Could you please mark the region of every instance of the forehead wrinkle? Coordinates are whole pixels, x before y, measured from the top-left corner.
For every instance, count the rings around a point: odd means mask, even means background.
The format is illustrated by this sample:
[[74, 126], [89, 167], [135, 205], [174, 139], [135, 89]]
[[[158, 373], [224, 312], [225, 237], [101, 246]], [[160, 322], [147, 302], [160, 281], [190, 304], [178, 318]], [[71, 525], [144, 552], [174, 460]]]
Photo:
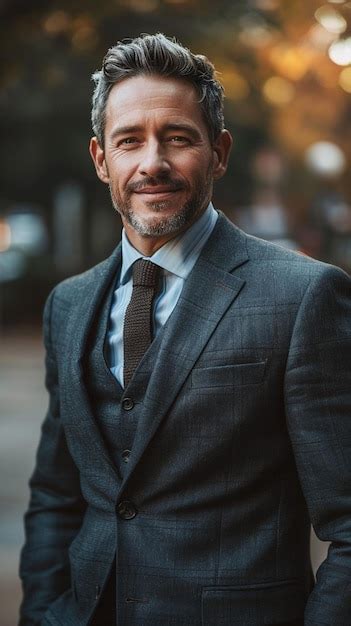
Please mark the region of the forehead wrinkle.
[[117, 128], [121, 126], [145, 126], [150, 124], [157, 127], [157, 122], [165, 120], [170, 123], [190, 124], [200, 136], [204, 133], [208, 134], [206, 121], [195, 88], [177, 79], [169, 79], [140, 76], [128, 78], [113, 87], [109, 96], [106, 109], [106, 126], [110, 127], [114, 136], [119, 132]]
[[[131, 108], [130, 103], [125, 106], [112, 108], [112, 110], [107, 109], [107, 121], [116, 117], [119, 119], [114, 126], [113, 133], [118, 132], [119, 128], [134, 129], [141, 129], [145, 127], [150, 123], [162, 126], [169, 124], [180, 125], [187, 125], [192, 126], [189, 115], [182, 111], [177, 107], [165, 106], [165, 105], [154, 107], [145, 107]], [[192, 123], [196, 126], [196, 120]]]
[[[126, 85], [129, 89], [123, 88], [123, 83], [121, 86], [117, 83], [111, 92], [107, 102], [106, 112], [107, 116], [116, 114], [120, 117], [131, 112], [138, 114], [145, 115], [152, 112], [159, 114], [165, 113], [170, 115], [173, 112], [178, 115], [188, 109], [188, 115], [201, 115], [201, 107], [199, 102], [196, 98], [192, 97], [194, 94], [187, 92], [181, 94], [181, 90], [169, 89], [162, 93], [157, 92], [157, 86], [154, 93], [149, 87], [148, 91], [140, 89], [141, 93], [133, 94], [130, 93], [130, 85]], [[128, 82], [134, 80], [128, 78]]]

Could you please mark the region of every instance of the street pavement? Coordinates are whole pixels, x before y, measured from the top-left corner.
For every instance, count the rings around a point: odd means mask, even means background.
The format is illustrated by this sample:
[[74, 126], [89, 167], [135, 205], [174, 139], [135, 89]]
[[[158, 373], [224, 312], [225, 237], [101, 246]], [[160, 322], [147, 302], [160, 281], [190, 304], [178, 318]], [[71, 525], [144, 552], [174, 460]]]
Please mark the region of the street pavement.
[[40, 427], [46, 408], [47, 400], [44, 386], [43, 351], [39, 329], [28, 329], [19, 333], [0, 331], [0, 508], [0, 626], [16, 626], [21, 593], [18, 575], [18, 564], [19, 552], [23, 542], [23, 513], [27, 506], [29, 494], [28, 489], [28, 480], [34, 466], [35, 454], [40, 432]]
[[[44, 386], [44, 353], [39, 329], [27, 329], [26, 331], [5, 333], [0, 331], [0, 510], [0, 626], [16, 626], [21, 595], [20, 584], [18, 577], [18, 561], [20, 549], [23, 543], [23, 515], [28, 503], [28, 480], [34, 466], [35, 454], [40, 434], [40, 427], [47, 407], [47, 398]], [[315, 568], [325, 555], [328, 546], [312, 539], [312, 558]]]

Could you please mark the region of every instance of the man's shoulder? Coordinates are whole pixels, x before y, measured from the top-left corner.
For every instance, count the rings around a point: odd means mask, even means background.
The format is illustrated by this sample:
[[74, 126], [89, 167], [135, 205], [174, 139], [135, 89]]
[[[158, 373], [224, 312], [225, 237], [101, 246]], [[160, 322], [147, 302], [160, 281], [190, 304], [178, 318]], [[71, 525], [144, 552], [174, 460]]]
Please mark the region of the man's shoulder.
[[316, 272], [323, 270], [326, 264], [309, 256], [297, 249], [293, 249], [286, 247], [282, 244], [269, 241], [245, 233], [247, 244], [248, 255], [251, 261], [263, 265], [268, 264], [280, 265], [284, 266], [287, 264], [294, 267], [309, 271]]
[[290, 249], [276, 243], [267, 241], [248, 235], [247, 236], [247, 245], [249, 257], [255, 266], [272, 271], [276, 274], [282, 273], [286, 278], [289, 277], [297, 279], [305, 276], [310, 279], [315, 277], [337, 273], [347, 275], [342, 269], [328, 263], [311, 257], [301, 251]]
[[[239, 270], [242, 278], [249, 279], [254, 276], [256, 282], [265, 283], [267, 287], [274, 283], [275, 288], [281, 287], [285, 290], [291, 288], [306, 288], [312, 281], [321, 279], [322, 283], [326, 280], [327, 282], [337, 279], [349, 279], [348, 275], [340, 268], [313, 258], [297, 250], [292, 250], [273, 242], [267, 241], [246, 233], [225, 218], [222, 222], [222, 226], [228, 234], [232, 245], [229, 251], [234, 260], [237, 253], [236, 246], [246, 250], [246, 262], [242, 264]], [[216, 244], [221, 247], [221, 240]], [[227, 244], [226, 249], [228, 255], [229, 249]]]

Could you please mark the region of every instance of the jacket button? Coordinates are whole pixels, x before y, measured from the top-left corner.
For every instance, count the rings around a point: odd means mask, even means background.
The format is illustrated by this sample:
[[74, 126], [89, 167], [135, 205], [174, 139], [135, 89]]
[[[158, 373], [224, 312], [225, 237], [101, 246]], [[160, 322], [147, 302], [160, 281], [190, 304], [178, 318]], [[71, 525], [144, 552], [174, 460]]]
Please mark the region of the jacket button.
[[128, 398], [124, 398], [122, 402], [122, 408], [127, 411], [133, 409], [134, 405], [134, 401], [130, 398], [126, 397]]
[[127, 449], [126, 449], [122, 451], [122, 458], [125, 463], [128, 463], [130, 457], [131, 451]]
[[119, 515], [122, 519], [128, 520], [132, 519], [136, 516], [137, 512], [137, 510], [133, 503], [129, 501], [122, 501], [118, 504], [117, 509], [117, 511]]

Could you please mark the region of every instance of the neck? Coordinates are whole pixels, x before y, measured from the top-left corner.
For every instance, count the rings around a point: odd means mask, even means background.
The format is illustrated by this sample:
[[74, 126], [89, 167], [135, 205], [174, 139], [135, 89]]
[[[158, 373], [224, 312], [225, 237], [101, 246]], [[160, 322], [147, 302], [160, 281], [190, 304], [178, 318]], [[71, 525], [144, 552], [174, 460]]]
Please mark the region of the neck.
[[195, 214], [192, 220], [184, 225], [181, 229], [169, 234], [161, 236], [144, 235], [135, 230], [127, 220], [122, 217], [122, 221], [127, 238], [133, 247], [144, 256], [150, 257], [160, 248], [166, 243], [180, 235], [190, 228], [201, 216], [205, 211], [208, 205], [208, 202], [202, 210]]
[[124, 224], [125, 231], [128, 239], [132, 246], [142, 254], [143, 256], [150, 257], [160, 248], [166, 243], [180, 233], [172, 234], [167, 236], [159, 237], [148, 236], [142, 235], [137, 232], [129, 225]]

